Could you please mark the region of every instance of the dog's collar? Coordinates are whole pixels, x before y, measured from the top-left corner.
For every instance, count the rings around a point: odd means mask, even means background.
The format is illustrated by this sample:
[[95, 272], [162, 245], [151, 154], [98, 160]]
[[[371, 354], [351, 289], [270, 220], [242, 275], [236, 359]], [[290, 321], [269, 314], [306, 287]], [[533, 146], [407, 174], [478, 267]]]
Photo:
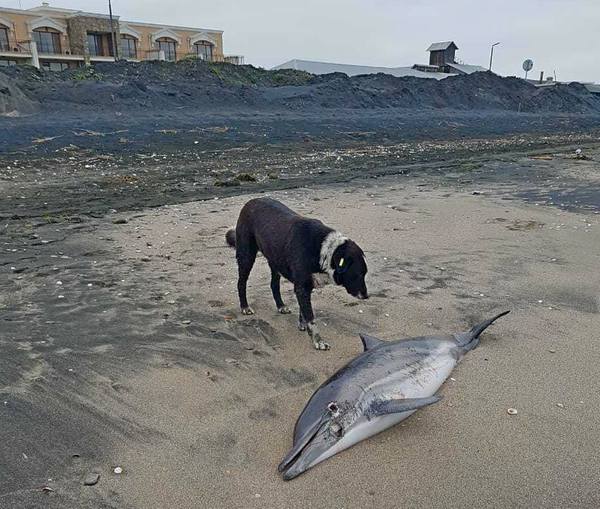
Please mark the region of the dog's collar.
[[337, 231], [331, 231], [325, 238], [322, 243], [320, 253], [320, 267], [322, 271], [328, 273], [333, 281], [334, 270], [332, 266], [332, 258], [334, 253], [337, 248], [346, 242], [349, 239]]

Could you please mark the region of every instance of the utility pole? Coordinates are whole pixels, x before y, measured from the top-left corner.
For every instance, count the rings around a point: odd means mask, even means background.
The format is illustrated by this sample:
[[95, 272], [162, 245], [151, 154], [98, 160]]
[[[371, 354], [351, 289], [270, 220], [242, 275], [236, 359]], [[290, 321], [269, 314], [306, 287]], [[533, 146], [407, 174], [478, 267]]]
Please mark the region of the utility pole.
[[500, 44], [500, 42], [497, 42], [493, 44], [492, 43], [490, 56], [489, 71], [493, 70], [492, 69], [493, 59], [494, 50], [494, 47]]
[[113, 44], [113, 49], [115, 60], [115, 61], [119, 60], [118, 42], [116, 36], [115, 30], [114, 29], [114, 25], [112, 11], [111, 0], [108, 0], [109, 12], [110, 23], [111, 31], [111, 37]]

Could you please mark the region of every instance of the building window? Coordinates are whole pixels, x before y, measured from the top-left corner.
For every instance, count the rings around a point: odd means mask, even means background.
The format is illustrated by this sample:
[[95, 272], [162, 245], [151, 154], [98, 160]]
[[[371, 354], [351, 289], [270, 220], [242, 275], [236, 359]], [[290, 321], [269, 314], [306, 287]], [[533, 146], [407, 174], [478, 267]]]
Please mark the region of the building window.
[[214, 45], [207, 41], [199, 41], [194, 44], [194, 51], [197, 56], [202, 60], [209, 61], [213, 61], [213, 51]]
[[44, 54], [60, 54], [61, 50], [60, 35], [58, 31], [48, 27], [44, 27], [33, 30], [33, 38], [37, 45], [38, 52]]
[[165, 59], [168, 61], [176, 61], [176, 41], [173, 39], [165, 37], [157, 39], [157, 50], [163, 50], [165, 55]]
[[87, 37], [89, 56], [114, 56], [113, 49], [112, 38], [110, 33], [88, 33]]
[[0, 25], [0, 51], [10, 51], [10, 47], [8, 35], [8, 28], [2, 25]]
[[122, 34], [121, 37], [121, 57], [128, 59], [137, 59], [137, 40], [133, 37], [128, 35]]

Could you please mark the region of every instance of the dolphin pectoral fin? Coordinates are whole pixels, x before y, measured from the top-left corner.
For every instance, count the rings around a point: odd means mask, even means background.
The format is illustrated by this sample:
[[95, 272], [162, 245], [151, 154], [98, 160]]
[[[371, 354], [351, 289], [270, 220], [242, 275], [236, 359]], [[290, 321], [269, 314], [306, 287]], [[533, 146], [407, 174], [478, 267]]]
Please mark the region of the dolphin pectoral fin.
[[436, 403], [442, 399], [442, 397], [438, 395], [434, 395], [434, 396], [422, 398], [394, 399], [374, 402], [369, 409], [370, 416], [375, 417], [396, 413], [400, 413], [415, 410]]
[[359, 335], [362, 341], [364, 349], [364, 351], [370, 350], [386, 342], [375, 337], [362, 333], [359, 334]]

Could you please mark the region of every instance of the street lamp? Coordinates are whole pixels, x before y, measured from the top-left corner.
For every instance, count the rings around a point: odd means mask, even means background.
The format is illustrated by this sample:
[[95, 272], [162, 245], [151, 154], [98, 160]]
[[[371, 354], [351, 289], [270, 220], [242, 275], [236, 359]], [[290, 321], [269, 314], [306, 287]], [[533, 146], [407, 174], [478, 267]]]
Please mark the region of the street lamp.
[[492, 43], [490, 56], [489, 71], [493, 70], [492, 69], [492, 66], [494, 50], [494, 47], [500, 44], [500, 42], [497, 42], [493, 44]]

